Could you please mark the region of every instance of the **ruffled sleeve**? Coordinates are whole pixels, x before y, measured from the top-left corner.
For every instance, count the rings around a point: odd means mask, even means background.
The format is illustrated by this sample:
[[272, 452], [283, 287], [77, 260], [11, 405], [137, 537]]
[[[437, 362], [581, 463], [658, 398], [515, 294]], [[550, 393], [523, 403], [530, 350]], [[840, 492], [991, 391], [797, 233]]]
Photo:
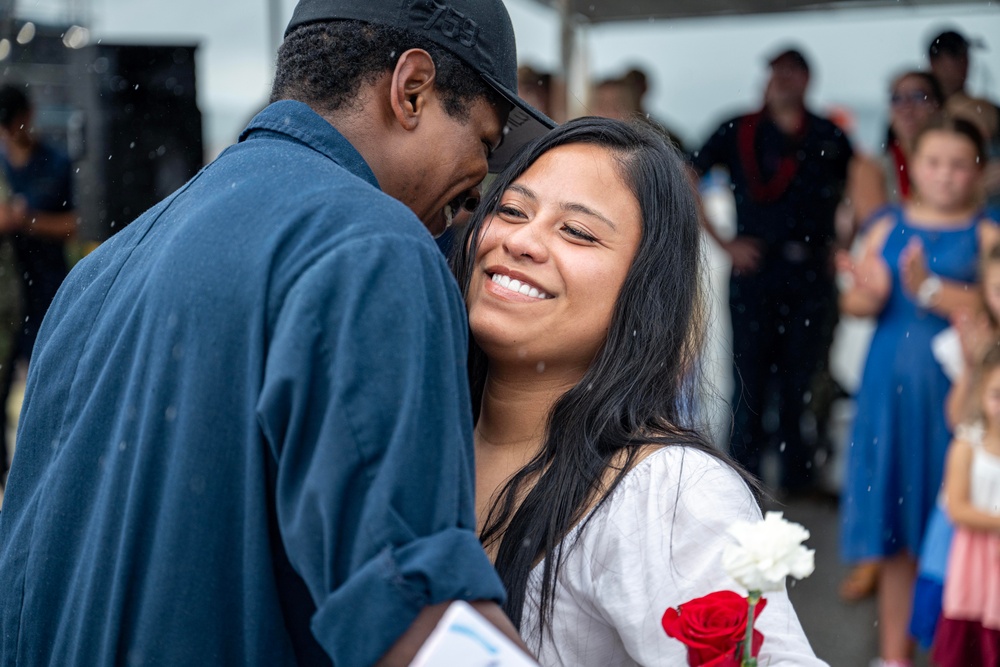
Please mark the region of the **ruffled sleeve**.
[[[736, 542], [726, 531], [736, 520], [759, 520], [762, 515], [748, 487], [732, 469], [707, 453], [685, 447], [667, 447], [649, 456], [628, 474], [610, 500], [597, 511], [580, 536], [580, 554], [588, 561], [592, 586], [587, 593], [601, 617], [617, 632], [628, 655], [639, 665], [686, 665], [686, 649], [680, 642], [667, 636], [661, 626], [661, 618], [666, 609], [722, 589], [746, 592], [724, 572], [720, 558], [726, 545]], [[761, 665], [806, 667], [826, 664], [815, 657], [785, 591], [767, 594], [768, 604], [755, 626], [765, 637], [760, 657]]]

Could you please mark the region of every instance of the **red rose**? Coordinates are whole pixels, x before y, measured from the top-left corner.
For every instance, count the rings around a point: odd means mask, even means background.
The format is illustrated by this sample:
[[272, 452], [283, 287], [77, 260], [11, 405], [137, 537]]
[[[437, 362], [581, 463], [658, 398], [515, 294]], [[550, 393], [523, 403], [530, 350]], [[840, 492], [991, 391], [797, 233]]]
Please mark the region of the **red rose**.
[[[669, 608], [662, 617], [662, 626], [669, 636], [680, 641], [688, 647], [688, 662], [691, 667], [740, 667], [739, 647], [745, 639], [748, 611], [748, 600], [733, 591], [719, 591], [682, 604], [677, 609]], [[759, 631], [753, 630], [752, 654], [757, 657], [764, 638]], [[766, 600], [761, 598], [755, 608], [755, 618], [765, 608]]]

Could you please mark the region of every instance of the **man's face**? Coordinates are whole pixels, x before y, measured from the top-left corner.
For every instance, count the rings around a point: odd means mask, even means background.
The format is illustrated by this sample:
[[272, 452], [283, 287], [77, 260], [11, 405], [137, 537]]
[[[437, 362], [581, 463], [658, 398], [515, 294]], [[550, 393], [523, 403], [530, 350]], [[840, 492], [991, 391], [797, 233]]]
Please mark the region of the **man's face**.
[[964, 89], [969, 67], [968, 53], [955, 54], [941, 50], [935, 57], [930, 59], [931, 72], [940, 84], [946, 97]]
[[801, 104], [804, 100], [809, 81], [809, 73], [790, 58], [780, 58], [771, 64], [771, 76], [769, 81], [766, 95], [768, 103], [780, 105]]
[[441, 234], [449, 223], [445, 208], [458, 209], [470, 197], [478, 198], [480, 185], [488, 172], [488, 157], [500, 142], [505, 115], [485, 99], [479, 98], [469, 105], [468, 115], [463, 119], [447, 114], [439, 95], [432, 95], [429, 100], [415, 140], [416, 154], [404, 156], [409, 166], [407, 182], [402, 185], [398, 198], [415, 212], [434, 235]]
[[0, 125], [0, 141], [7, 146], [16, 146], [29, 145], [31, 140], [31, 112], [26, 112], [14, 118], [11, 122], [9, 126]]

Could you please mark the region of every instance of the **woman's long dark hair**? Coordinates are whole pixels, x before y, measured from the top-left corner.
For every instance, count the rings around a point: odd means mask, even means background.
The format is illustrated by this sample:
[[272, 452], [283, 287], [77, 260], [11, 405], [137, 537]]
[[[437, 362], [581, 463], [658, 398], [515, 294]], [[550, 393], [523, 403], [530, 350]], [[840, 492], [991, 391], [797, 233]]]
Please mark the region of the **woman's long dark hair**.
[[[641, 241], [615, 305], [606, 342], [579, 383], [560, 397], [550, 412], [543, 449], [505, 485], [488, 515], [480, 537], [485, 545], [500, 541], [495, 565], [509, 593], [504, 610], [519, 629], [529, 575], [537, 559], [544, 557], [540, 607], [541, 630], [550, 626], [554, 586], [563, 555], [560, 543], [589, 510], [604, 503], [636, 461], [644, 444], [689, 445], [721, 457], [696, 430], [694, 416], [700, 352], [706, 331], [702, 277], [703, 252], [694, 191], [682, 159], [665, 138], [647, 124], [586, 117], [566, 123], [525, 148], [495, 180], [469, 224], [452, 263], [459, 282], [467, 296], [481, 232], [496, 211], [503, 192], [543, 154], [560, 145], [585, 143], [606, 148], [617, 161], [619, 174], [640, 205], [643, 228]], [[473, 340], [470, 344], [469, 370], [474, 412], [477, 421], [489, 367], [484, 353]], [[537, 482], [525, 496], [521, 490], [535, 478]], [[612, 467], [617, 472], [609, 485], [606, 476]]]

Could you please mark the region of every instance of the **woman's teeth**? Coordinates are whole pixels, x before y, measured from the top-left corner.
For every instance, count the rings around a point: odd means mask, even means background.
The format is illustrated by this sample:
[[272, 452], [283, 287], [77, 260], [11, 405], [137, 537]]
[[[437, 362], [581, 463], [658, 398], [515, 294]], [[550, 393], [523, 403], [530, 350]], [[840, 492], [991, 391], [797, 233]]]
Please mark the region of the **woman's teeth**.
[[534, 298], [541, 299], [546, 299], [551, 297], [547, 294], [530, 285], [504, 275], [498, 273], [491, 276], [492, 281], [500, 285], [506, 289]]

